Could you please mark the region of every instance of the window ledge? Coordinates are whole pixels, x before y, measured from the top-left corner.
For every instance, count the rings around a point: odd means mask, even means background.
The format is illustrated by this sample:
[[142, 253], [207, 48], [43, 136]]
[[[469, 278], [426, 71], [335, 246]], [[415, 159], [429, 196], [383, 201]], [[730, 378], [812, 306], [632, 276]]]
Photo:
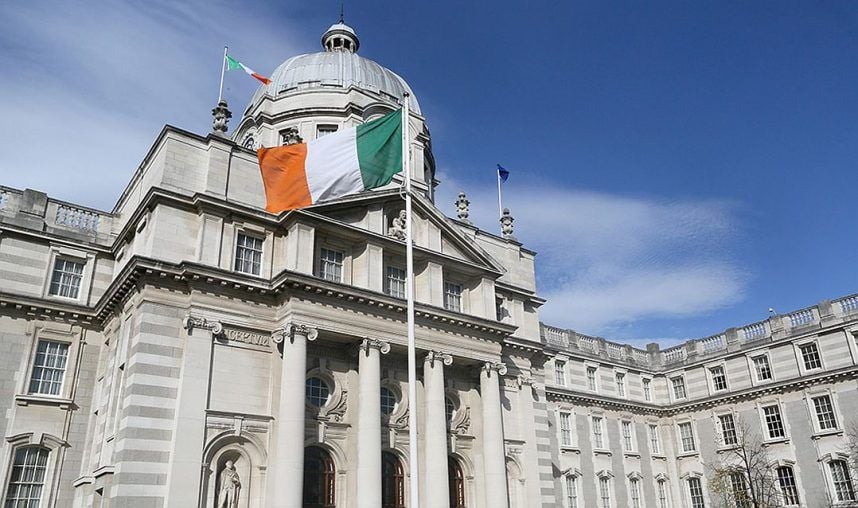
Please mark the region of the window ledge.
[[65, 410], [69, 410], [76, 407], [73, 400], [59, 397], [31, 394], [20, 394], [15, 396], [15, 401], [18, 406], [27, 406], [32, 404], [37, 405], [55, 406]]
[[829, 436], [837, 436], [843, 434], [843, 429], [837, 428], [832, 429], [828, 429], [816, 432], [811, 435], [811, 439], [818, 439]]
[[652, 454], [651, 457], [653, 459], [661, 460], [665, 460], [667, 459], [666, 455], [662, 454]]
[[593, 449], [593, 453], [597, 455], [603, 455], [612, 456], [613, 454], [610, 450], [602, 448], [595, 448], [597, 449]]
[[687, 458], [699, 456], [699, 451], [690, 451], [688, 452], [682, 452], [677, 455], [677, 458], [681, 459], [682, 458]]
[[784, 444], [789, 443], [790, 439], [789, 437], [784, 437], [780, 438], [766, 439], [763, 443], [764, 446], [779, 444]]
[[640, 458], [640, 453], [636, 451], [624, 451], [623, 454], [624, 456], [629, 457], [635, 457]]
[[561, 451], [563, 452], [576, 453], [580, 454], [580, 448], [576, 446], [570, 445], [562, 445], [561, 447]]

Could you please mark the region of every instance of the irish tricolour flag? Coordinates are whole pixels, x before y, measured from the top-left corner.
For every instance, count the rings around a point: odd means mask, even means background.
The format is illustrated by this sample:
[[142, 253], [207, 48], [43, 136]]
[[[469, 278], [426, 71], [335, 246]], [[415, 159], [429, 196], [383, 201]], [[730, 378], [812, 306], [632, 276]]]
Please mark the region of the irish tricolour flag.
[[249, 75], [263, 83], [267, 85], [271, 83], [271, 81], [269, 78], [257, 73], [231, 56], [225, 55], [228, 70], [233, 70], [240, 69], [245, 71]]
[[383, 117], [358, 126], [341, 130], [306, 143], [258, 149], [258, 158], [266, 194], [266, 209], [273, 213], [299, 208], [382, 186], [391, 182], [393, 175], [402, 171], [402, 113], [399, 109]]

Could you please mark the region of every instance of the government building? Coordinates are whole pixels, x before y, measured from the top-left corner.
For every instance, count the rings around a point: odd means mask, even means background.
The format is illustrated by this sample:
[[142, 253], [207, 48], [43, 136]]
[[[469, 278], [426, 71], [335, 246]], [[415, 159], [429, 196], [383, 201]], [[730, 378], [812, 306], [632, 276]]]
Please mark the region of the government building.
[[[360, 54], [356, 32], [341, 21], [324, 32], [321, 52], [292, 57], [281, 64], [235, 120], [224, 101], [214, 109], [213, 132], [203, 135], [166, 125], [109, 212], [63, 201], [31, 189], [0, 188], [0, 497], [3, 508], [85, 507], [116, 508], [399, 508], [414, 505], [408, 486], [418, 481], [422, 508], [697, 508], [723, 506], [724, 493], [714, 488], [713, 469], [751, 436], [759, 441], [780, 507], [856, 506], [856, 479], [849, 462], [849, 430], [858, 417], [858, 295], [846, 296], [662, 350], [656, 343], [642, 349], [541, 324], [535, 274], [536, 253], [516, 240], [509, 213], [493, 233], [470, 223], [467, 196], [461, 193], [456, 203], [435, 203], [436, 169], [427, 117], [404, 79]], [[309, 141], [400, 109], [402, 100], [409, 100], [414, 208], [417, 380], [418, 475], [410, 463], [406, 324], [405, 245], [396, 220], [403, 207], [400, 179], [383, 188], [276, 215], [268, 213], [255, 148]], [[732, 507], [750, 486], [734, 474]]]

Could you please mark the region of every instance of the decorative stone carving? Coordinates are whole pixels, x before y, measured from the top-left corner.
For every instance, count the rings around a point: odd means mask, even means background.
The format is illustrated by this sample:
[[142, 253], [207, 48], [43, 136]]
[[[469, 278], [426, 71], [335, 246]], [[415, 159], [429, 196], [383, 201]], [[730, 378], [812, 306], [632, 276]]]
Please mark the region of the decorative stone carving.
[[517, 241], [513, 233], [513, 226], [514, 218], [512, 217], [508, 208], [504, 208], [503, 213], [500, 219], [501, 229], [503, 238], [511, 240]]
[[348, 391], [343, 389], [339, 399], [335, 405], [329, 409], [321, 411], [319, 414], [319, 419], [324, 421], [341, 423], [344, 419], [347, 408], [348, 398]]
[[271, 340], [276, 344], [282, 344], [287, 338], [291, 341], [294, 340], [295, 335], [298, 334], [304, 335], [308, 341], [314, 341], [318, 336], [318, 331], [316, 328], [301, 324], [294, 323], [290, 323], [282, 328], [274, 330], [271, 335]]
[[213, 121], [213, 133], [220, 136], [224, 136], [228, 129], [228, 122], [232, 115], [232, 114], [225, 99], [221, 99], [218, 103], [216, 107], [212, 109]]
[[465, 435], [469, 433], [471, 421], [470, 414], [470, 406], [466, 406], [457, 411], [451, 424], [451, 429], [454, 434], [461, 435]]
[[227, 460], [222, 471], [219, 475], [219, 484], [217, 508], [238, 508], [239, 497], [241, 486], [240, 477], [236, 470], [232, 460]]
[[359, 351], [366, 353], [370, 348], [374, 348], [379, 350], [381, 354], [387, 354], [390, 350], [390, 345], [388, 342], [376, 339], [365, 338], [367, 339], [362, 340], [358, 347]]
[[282, 146], [283, 145], [290, 145], [302, 143], [304, 141], [298, 133], [298, 129], [295, 127], [290, 127], [280, 132]]
[[456, 205], [457, 209], [457, 216], [460, 221], [470, 224], [471, 222], [469, 219], [469, 205], [470, 203], [466, 196], [465, 192], [460, 192], [457, 199], [454, 204]]
[[386, 235], [404, 241], [406, 238], [407, 216], [405, 210], [401, 210], [396, 218], [394, 217]]
[[220, 336], [224, 331], [223, 325], [218, 321], [210, 321], [202, 317], [193, 316], [189, 313], [182, 321], [183, 328], [187, 330], [189, 334], [196, 328], [203, 329], [211, 331], [213, 336]]
[[482, 369], [491, 373], [492, 370], [497, 371], [501, 375], [506, 375], [507, 371], [507, 368], [505, 364], [501, 362], [485, 362]]
[[452, 355], [445, 353], [437, 351], [429, 351], [426, 355], [426, 360], [430, 362], [437, 360], [441, 361], [445, 366], [450, 366], [453, 361]]
[[525, 385], [533, 385], [535, 379], [531, 376], [526, 374], [520, 374], [517, 376], [517, 380], [519, 387], [521, 387]]

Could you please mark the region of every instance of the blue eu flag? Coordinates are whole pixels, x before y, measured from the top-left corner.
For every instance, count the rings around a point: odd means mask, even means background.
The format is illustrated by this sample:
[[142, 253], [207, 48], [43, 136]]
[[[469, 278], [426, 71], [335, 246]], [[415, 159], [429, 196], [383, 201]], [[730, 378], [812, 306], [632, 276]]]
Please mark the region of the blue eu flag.
[[502, 182], [506, 182], [509, 176], [509, 171], [504, 168], [499, 164], [497, 164], [497, 169], [499, 177]]

